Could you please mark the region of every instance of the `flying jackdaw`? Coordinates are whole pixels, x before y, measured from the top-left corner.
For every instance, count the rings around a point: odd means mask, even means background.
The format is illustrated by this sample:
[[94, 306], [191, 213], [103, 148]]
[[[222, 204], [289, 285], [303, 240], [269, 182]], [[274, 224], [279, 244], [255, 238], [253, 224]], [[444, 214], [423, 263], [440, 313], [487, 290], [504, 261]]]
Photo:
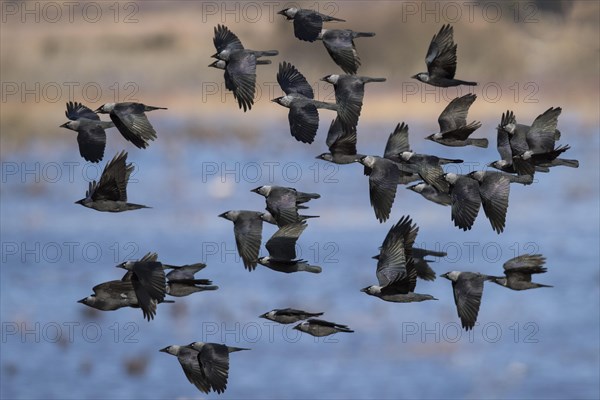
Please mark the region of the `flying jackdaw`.
[[296, 243], [299, 237], [307, 226], [305, 221], [286, 225], [282, 227], [269, 239], [265, 245], [269, 253], [269, 256], [259, 258], [258, 263], [275, 271], [289, 273], [304, 271], [314, 273], [320, 273], [322, 269], [318, 266], [311, 265], [304, 260], [296, 259]]
[[106, 144], [106, 134], [104, 130], [115, 126], [112, 121], [101, 121], [98, 115], [90, 109], [82, 104], [77, 102], [68, 102], [66, 105], [67, 109], [65, 114], [69, 121], [61, 125], [60, 127], [72, 130], [78, 133], [77, 138], [80, 155], [87, 161], [95, 163], [101, 161], [103, 157]]
[[428, 72], [421, 72], [411, 77], [415, 79], [433, 86], [444, 87], [448, 87], [462, 85], [474, 86], [478, 83], [459, 80], [454, 78], [456, 70], [457, 60], [456, 54], [457, 46], [453, 40], [453, 29], [449, 24], [443, 26], [440, 30], [438, 34], [434, 35], [429, 46], [425, 60]]
[[210, 57], [225, 61], [230, 61], [232, 55], [239, 52], [243, 51], [254, 56], [256, 59], [265, 56], [275, 56], [280, 53], [276, 50], [258, 51], [245, 49], [238, 37], [224, 25], [219, 24], [214, 29], [213, 43], [217, 52]]
[[257, 262], [262, 239], [262, 233], [263, 221], [261, 217], [261, 212], [242, 210], [231, 210], [219, 215], [219, 217], [232, 221], [234, 224], [234, 234], [238, 253], [242, 259], [245, 267], [248, 271], [253, 271], [256, 267]]
[[317, 109], [322, 108], [337, 111], [337, 105], [335, 104], [318, 101], [314, 99], [314, 92], [304, 76], [290, 63], [284, 62], [279, 64], [279, 70], [277, 76], [277, 80], [281, 88], [286, 95], [270, 100], [289, 109], [288, 118], [291, 134], [296, 140], [305, 143], [312, 143], [317, 133], [319, 122], [319, 115]]
[[94, 111], [97, 113], [108, 113], [114, 124], [125, 139], [132, 142], [137, 148], [147, 148], [149, 140], [153, 140], [157, 137], [156, 132], [150, 123], [145, 113], [155, 110], [165, 110], [168, 108], [149, 106], [141, 103], [131, 102], [125, 102], [121, 103], [106, 103]]
[[354, 38], [367, 37], [373, 37], [376, 33], [368, 32], [355, 32], [351, 30], [340, 30], [322, 29], [317, 38], [323, 41], [324, 46], [335, 63], [347, 74], [356, 74], [361, 64], [354, 42]]
[[380, 254], [374, 258], [378, 260], [376, 273], [379, 285], [372, 285], [360, 290], [365, 293], [379, 298], [385, 301], [405, 303], [429, 300], [436, 300], [432, 296], [414, 293], [417, 279], [417, 272], [412, 259], [412, 248], [419, 228], [413, 223], [409, 216], [404, 216], [397, 224], [392, 227], [386, 236], [380, 249]]
[[313, 318], [294, 326], [293, 330], [294, 329], [304, 332], [316, 337], [322, 337], [331, 335], [339, 332], [352, 333], [355, 332], [347, 327], [349, 326], [334, 323], [318, 319]]
[[310, 9], [302, 9], [294, 7], [290, 7], [278, 12], [278, 14], [285, 16], [288, 21], [293, 19], [294, 31], [295, 37], [304, 41], [313, 42], [318, 39], [320, 33], [323, 27], [323, 22], [330, 22], [334, 21], [339, 22], [345, 22], [345, 20], [326, 15]]
[[85, 198], [74, 203], [79, 204], [85, 207], [105, 212], [120, 212], [145, 208], [150, 208], [146, 206], [127, 202], [127, 194], [126, 189], [129, 177], [134, 169], [133, 164], [126, 164], [127, 153], [123, 151], [113, 158], [105, 167], [98, 182], [94, 181], [90, 182]]
[[450, 163], [462, 163], [464, 160], [456, 159], [447, 159], [431, 155], [420, 154], [410, 151], [406, 151], [400, 154], [402, 161], [407, 164], [414, 166], [415, 170], [424, 182], [433, 186], [439, 191], [443, 193], [448, 193], [449, 188], [448, 184], [444, 179], [444, 171], [441, 166]]
[[493, 277], [477, 273], [469, 272], [451, 271], [440, 276], [452, 281], [454, 299], [458, 314], [461, 320], [462, 326], [467, 331], [473, 328], [477, 319], [483, 293], [484, 281], [488, 281], [493, 279]]
[[211, 390], [221, 394], [226, 390], [229, 372], [229, 353], [244, 350], [251, 350], [244, 348], [230, 347], [225, 345], [213, 343], [194, 342], [187, 346], [179, 346], [175, 345], [167, 346], [159, 351], [173, 355], [177, 357], [188, 380], [201, 391], [208, 394]]
[[305, 216], [301, 217], [298, 213], [298, 209], [308, 207], [301, 205], [311, 200], [320, 198], [320, 195], [316, 193], [308, 193], [300, 192], [293, 188], [271, 185], [263, 185], [250, 191], [264, 196], [266, 200], [266, 209], [275, 220], [280, 228], [288, 224], [299, 222], [307, 218]]
[[545, 257], [539, 254], [533, 255], [524, 255], [513, 258], [505, 262], [503, 266], [505, 277], [493, 277], [492, 282], [493, 282], [513, 290], [524, 290], [545, 287], [553, 287], [551, 286], [532, 282], [532, 274], [537, 274], [544, 273], [548, 270], [543, 266], [545, 263]]
[[365, 84], [373, 82], [385, 82], [387, 78], [374, 78], [362, 76], [350, 75], [344, 75], [332, 74], [324, 77], [320, 80], [330, 83], [334, 86], [335, 96], [337, 107], [338, 117], [343, 126], [346, 131], [350, 131], [356, 129], [362, 108], [364, 95], [364, 88]]
[[440, 132], [427, 136], [426, 139], [446, 146], [455, 147], [461, 147], [471, 145], [484, 148], [488, 148], [488, 139], [484, 138], [478, 139], [468, 138], [474, 131], [481, 127], [481, 122], [472, 122], [468, 124], [466, 118], [470, 107], [476, 99], [476, 94], [468, 94], [454, 99], [453, 99], [439, 116], [438, 121], [440, 128]]
[[323, 153], [315, 158], [331, 162], [337, 164], [347, 164], [354, 163], [356, 160], [364, 155], [357, 154], [357, 134], [356, 129], [349, 129], [348, 131], [343, 128], [340, 120], [337, 116], [332, 122], [329, 129], [326, 141], [326, 143], [329, 149], [329, 153]]
[[166, 293], [166, 277], [161, 263], [156, 261], [127, 261], [116, 266], [132, 273], [130, 279], [140, 306], [145, 316], [149, 321], [156, 313], [156, 305], [164, 301]]
[[305, 311], [289, 308], [284, 309], [275, 309], [261, 315], [258, 317], [263, 318], [283, 324], [288, 324], [293, 323], [313, 317], [318, 317], [324, 314], [322, 312], [318, 313], [310, 313]]

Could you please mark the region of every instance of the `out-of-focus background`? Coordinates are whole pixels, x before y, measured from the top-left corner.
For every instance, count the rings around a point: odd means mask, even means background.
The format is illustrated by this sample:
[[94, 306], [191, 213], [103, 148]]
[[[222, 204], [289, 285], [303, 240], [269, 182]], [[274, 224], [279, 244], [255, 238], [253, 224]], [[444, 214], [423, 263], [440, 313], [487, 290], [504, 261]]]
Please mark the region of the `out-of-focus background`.
[[[591, 1], [463, 2], [231, 2], [225, 1], [71, 2], [3, 1], [1, 28], [0, 156], [2, 161], [0, 307], [2, 326], [0, 365], [1, 398], [207, 398], [188, 382], [175, 359], [157, 351], [164, 346], [202, 340], [253, 348], [231, 356], [229, 388], [221, 398], [598, 398], [600, 385], [599, 246], [599, 3]], [[290, 61], [313, 83], [318, 99], [333, 101], [333, 91], [318, 78], [340, 72], [320, 42], [308, 43], [294, 39], [292, 25], [275, 12], [297, 4], [348, 20], [326, 26], [376, 32], [376, 37], [356, 39], [362, 75], [387, 77], [387, 83], [368, 85], [359, 126], [359, 152], [381, 155], [388, 135], [399, 121], [408, 122], [413, 150], [467, 161], [454, 171], [465, 173], [497, 159], [494, 130], [504, 110], [514, 110], [519, 122], [528, 124], [550, 106], [562, 106], [560, 143], [572, 145], [564, 157], [579, 159], [580, 169], [557, 167], [548, 174], [537, 174], [534, 186], [512, 186], [506, 232], [496, 236], [482, 212], [470, 232], [459, 231], [450, 220], [450, 211], [400, 187], [389, 222], [379, 225], [369, 204], [367, 179], [359, 165], [333, 166], [313, 158], [326, 150], [325, 138], [333, 113], [322, 110], [320, 129], [312, 146], [296, 142], [289, 134], [286, 110], [268, 101], [281, 94], [275, 79], [278, 61]], [[433, 295], [440, 300], [407, 305], [386, 303], [358, 291], [376, 281], [373, 256], [392, 224], [408, 213], [419, 226], [418, 245], [449, 253], [431, 264], [438, 274], [457, 269], [500, 275], [504, 261], [519, 254], [537, 252], [545, 254], [549, 272], [534, 278], [555, 288], [516, 292], [487, 283], [477, 325], [471, 334], [460, 329], [449, 281], [439, 278], [434, 282], [418, 282], [417, 291]], [[216, 217], [227, 209], [264, 209], [264, 200], [249, 190], [263, 184], [285, 185], [323, 195], [310, 203], [309, 214], [317, 214], [298, 242], [299, 256], [323, 267], [322, 274], [280, 274], [261, 267], [249, 274], [236, 256], [231, 223]], [[164, 263], [181, 264], [203, 261], [209, 266], [197, 276], [211, 279], [221, 288], [160, 305], [154, 322], [146, 322], [138, 309], [98, 312], [75, 302], [91, 293], [93, 285], [122, 277], [114, 265], [126, 259], [136, 259], [153, 250]], [[61, 128], [66, 101], [80, 101], [94, 109], [107, 102], [136, 101], [170, 108], [147, 115], [159, 134], [146, 151], [136, 149], [111, 128], [103, 162], [91, 165], [79, 157], [75, 133]], [[211, 68], [213, 26], [225, 23], [249, 49], [279, 49], [271, 65], [258, 67], [257, 99], [252, 110], [244, 114], [224, 87], [222, 72]], [[99, 213], [73, 204], [116, 152], [125, 149], [136, 168], [128, 188], [129, 200], [154, 208], [119, 214]], [[457, 78], [480, 82], [476, 88], [430, 89], [409, 77], [425, 69], [424, 57], [431, 38], [444, 23], [452, 23], [458, 48]], [[469, 89], [479, 96], [467, 118], [484, 124], [473, 136], [490, 138], [489, 149], [444, 147], [422, 139], [437, 130], [437, 117], [449, 101]], [[265, 311], [286, 306], [324, 312], [325, 319], [349, 325], [355, 332], [317, 340], [258, 318]], [[263, 241], [276, 230], [265, 225]]]

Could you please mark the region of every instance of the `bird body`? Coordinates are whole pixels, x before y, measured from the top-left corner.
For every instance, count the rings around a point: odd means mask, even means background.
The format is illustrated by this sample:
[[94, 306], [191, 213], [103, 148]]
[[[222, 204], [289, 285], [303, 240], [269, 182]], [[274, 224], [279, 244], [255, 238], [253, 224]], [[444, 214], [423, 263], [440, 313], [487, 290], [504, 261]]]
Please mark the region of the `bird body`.
[[347, 327], [348, 326], [335, 323], [318, 319], [312, 318], [308, 320], [297, 325], [292, 329], [295, 329], [304, 332], [316, 337], [322, 337], [331, 335], [340, 332], [351, 333], [355, 332]]
[[345, 22], [345, 20], [326, 15], [310, 9], [302, 9], [295, 7], [290, 7], [278, 12], [278, 14], [285, 16], [288, 21], [293, 19], [294, 31], [295, 37], [304, 41], [313, 42], [318, 39], [318, 38], [323, 26], [323, 22], [330, 22], [334, 21], [339, 22]]
[[66, 105], [67, 109], [65, 114], [70, 121], [63, 124], [60, 127], [72, 130], [78, 133], [77, 138], [80, 155], [87, 161], [95, 163], [101, 161], [104, 155], [106, 144], [106, 135], [105, 130], [115, 126], [112, 121], [101, 121], [98, 115], [90, 109], [82, 104], [77, 102], [68, 102]]
[[488, 144], [488, 140], [484, 138], [480, 139], [470, 138], [469, 136], [476, 130], [481, 127], [481, 122], [472, 122], [467, 125], [467, 114], [470, 107], [476, 99], [476, 94], [469, 94], [453, 99], [439, 116], [438, 121], [440, 128], [440, 132], [435, 134], [429, 135], [426, 139], [431, 140], [442, 145], [454, 147], [463, 147], [468, 145], [472, 145], [478, 147], [487, 148]]
[[510, 289], [519, 291], [543, 287], [553, 287], [551, 286], [532, 282], [532, 274], [538, 274], [547, 272], [547, 268], [543, 267], [546, 258], [539, 254], [535, 254], [533, 255], [524, 255], [513, 258], [504, 263], [503, 267], [505, 275], [504, 277], [493, 277], [492, 282], [493, 282]]
[[157, 135], [153, 127], [150, 123], [145, 113], [155, 110], [166, 110], [167, 108], [161, 107], [149, 106], [142, 103], [132, 102], [123, 102], [121, 103], [107, 103], [99, 107], [95, 112], [100, 113], [108, 113], [112, 121], [119, 131], [127, 140], [132, 142], [137, 147], [142, 149], [148, 147], [148, 141], [152, 141], [156, 139]]
[[288, 324], [293, 323], [313, 317], [318, 317], [324, 314], [322, 313], [310, 313], [305, 311], [289, 308], [284, 309], [275, 309], [261, 315], [260, 318], [264, 318], [273, 321], [283, 324]]
[[453, 295], [459, 318], [461, 319], [462, 327], [467, 331], [473, 328], [477, 319], [480, 307], [483, 292], [484, 282], [492, 280], [494, 277], [478, 273], [455, 271], [451, 271], [440, 276], [452, 281]]

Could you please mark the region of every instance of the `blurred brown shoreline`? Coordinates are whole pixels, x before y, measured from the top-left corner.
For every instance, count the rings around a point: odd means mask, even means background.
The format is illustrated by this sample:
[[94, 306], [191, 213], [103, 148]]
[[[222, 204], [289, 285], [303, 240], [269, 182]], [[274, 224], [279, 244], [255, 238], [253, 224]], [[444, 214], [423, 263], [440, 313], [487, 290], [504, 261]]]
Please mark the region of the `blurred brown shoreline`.
[[[108, 2], [97, 2], [104, 14], [96, 23], [87, 22], [76, 8], [70, 23], [66, 13], [55, 23], [51, 23], [50, 9], [35, 23], [35, 16], [15, 14], [3, 15], [0, 34], [2, 95], [0, 111], [1, 152], [25, 144], [32, 138], [53, 140], [66, 137], [58, 126], [65, 122], [64, 103], [70, 100], [81, 101], [94, 109], [105, 102], [134, 99], [153, 105], [169, 107], [168, 113], [152, 115], [153, 120], [200, 137], [225, 138], [235, 135], [244, 139], [244, 130], [265, 130], [286, 122], [287, 113], [268, 101], [270, 95], [280, 96], [275, 77], [278, 61], [289, 60], [313, 83], [326, 74], [339, 72], [320, 42], [306, 43], [294, 38], [292, 25], [281, 16], [268, 14], [291, 4], [281, 1], [280, 6], [258, 2], [260, 18], [242, 3], [230, 2], [122, 2], [117, 23]], [[599, 126], [600, 49], [599, 24], [600, 3], [593, 1], [575, 2], [560, 12], [549, 12], [536, 5], [533, 23], [515, 22], [512, 9], [504, 8], [505, 16], [495, 24], [482, 17], [483, 1], [471, 18], [466, 14], [454, 24], [458, 53], [457, 77], [480, 82], [473, 91], [479, 96], [468, 117], [473, 120], [496, 121], [505, 109], [514, 109], [520, 122], [529, 123], [541, 112], [552, 106], [562, 106], [564, 112], [592, 129]], [[458, 91], [449, 88], [445, 94], [422, 85], [409, 77], [425, 69], [424, 56], [431, 37], [445, 21], [436, 22], [433, 14], [409, 14], [422, 2], [385, 2], [376, 8], [369, 2], [318, 2], [325, 13], [327, 6], [349, 22], [329, 25], [333, 27], [377, 32], [377, 37], [357, 39], [356, 45], [362, 60], [360, 74], [388, 78], [386, 84], [373, 84], [367, 89], [361, 122], [423, 122], [435, 129], [438, 114]], [[261, 94], [252, 110], [245, 113], [238, 109], [232, 95], [222, 93], [222, 72], [208, 67], [213, 52], [212, 30], [219, 23], [224, 23], [238, 35], [246, 47], [260, 49], [278, 49], [280, 54], [271, 65], [259, 67], [258, 78]], [[321, 99], [332, 92], [320, 84], [317, 96]], [[441, 2], [437, 7], [441, 17], [452, 11]], [[213, 135], [212, 130], [231, 127], [230, 134]], [[19, 2], [20, 6], [35, 9], [34, 2]], [[331, 115], [323, 113], [322, 124], [328, 124]], [[299, 2], [303, 6], [314, 7], [317, 2]], [[520, 11], [527, 11], [526, 5], [539, 2], [523, 2]], [[137, 22], [124, 23], [130, 13]], [[228, 10], [218, 10], [225, 3]]]

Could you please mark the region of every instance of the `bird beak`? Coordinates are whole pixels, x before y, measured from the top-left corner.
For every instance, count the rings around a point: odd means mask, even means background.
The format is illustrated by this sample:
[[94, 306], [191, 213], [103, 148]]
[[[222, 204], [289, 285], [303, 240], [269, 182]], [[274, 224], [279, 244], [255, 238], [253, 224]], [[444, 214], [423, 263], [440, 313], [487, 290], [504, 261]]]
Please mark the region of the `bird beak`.
[[95, 110], [94, 111], [95, 113], [102, 112], [102, 107], [104, 106], [101, 106]]
[[226, 216], [227, 212], [225, 212], [223, 213], [218, 215], [218, 217], [225, 218], [226, 220]]
[[433, 140], [433, 135], [434, 134], [430, 135], [424, 138], [427, 140]]
[[163, 352], [167, 353], [170, 346], [168, 346], [164, 348], [159, 350], [159, 352]]
[[329, 82], [327, 80], [328, 76], [324, 76], [326, 77], [322, 77], [320, 80], [325, 82]]
[[371, 258], [377, 260], [379, 260], [380, 255], [379, 257], [379, 255], [374, 255], [376, 256], [372, 256]]
[[77, 303], [83, 303], [81, 304], [85, 303], [86, 298], [84, 298], [82, 299], [77, 301]]
[[63, 124], [58, 127], [64, 128], [67, 128], [68, 122], [67, 122]]
[[250, 192], [259, 193], [259, 191], [260, 187], [258, 187], [257, 188], [250, 190], [252, 191]]
[[440, 277], [445, 278], [447, 279], [448, 277], [448, 273], [443, 273], [445, 274], [441, 274]]
[[74, 204], [78, 204], [83, 205], [83, 201], [85, 200], [81, 199], [83, 200], [79, 200], [75, 202], [74, 203]]
[[115, 266], [116, 268], [120, 268], [125, 269], [125, 267], [124, 263], [121, 263]]
[[360, 292], [366, 293], [368, 288], [367, 286], [366, 288], [364, 288], [360, 289]]
[[414, 191], [415, 186], [416, 188], [416, 183], [415, 185], [413, 185], [406, 187], [406, 189]]
[[268, 313], [265, 313], [261, 315], [260, 314], [259, 318], [266, 318], [267, 314]]
[[292, 329], [297, 330], [301, 330], [299, 329], [300, 325], [300, 324], [297, 325], [292, 328]]
[[271, 99], [270, 101], [275, 103], [279, 103], [278, 102], [280, 98], [274, 98], [276, 99]]
[[277, 12], [277, 14], [282, 15], [286, 16], [285, 15], [285, 11], [287, 10], [281, 10]]
[[411, 76], [411, 78], [416, 79], [418, 79], [418, 74], [414, 74], [416, 75]]
[[218, 59], [218, 53], [213, 53], [215, 54], [211, 55], [211, 59], [212, 58]]

